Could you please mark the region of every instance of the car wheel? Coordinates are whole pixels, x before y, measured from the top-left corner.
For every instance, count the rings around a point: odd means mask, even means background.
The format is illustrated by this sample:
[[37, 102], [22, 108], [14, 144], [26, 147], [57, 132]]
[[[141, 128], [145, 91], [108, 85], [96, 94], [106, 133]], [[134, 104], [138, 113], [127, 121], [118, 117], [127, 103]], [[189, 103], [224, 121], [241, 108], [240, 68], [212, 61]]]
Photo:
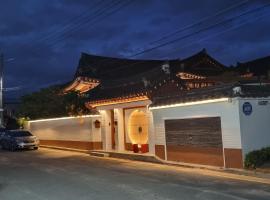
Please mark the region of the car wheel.
[[34, 147], [34, 150], [38, 150], [38, 147]]

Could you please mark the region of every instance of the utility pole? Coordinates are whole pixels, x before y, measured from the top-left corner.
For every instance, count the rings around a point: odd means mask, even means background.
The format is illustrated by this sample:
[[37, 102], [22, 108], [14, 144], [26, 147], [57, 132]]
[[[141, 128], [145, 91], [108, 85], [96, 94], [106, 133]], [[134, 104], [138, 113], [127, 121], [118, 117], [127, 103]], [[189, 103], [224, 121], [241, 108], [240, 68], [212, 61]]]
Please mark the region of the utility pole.
[[3, 110], [4, 112], [3, 105], [3, 76], [4, 60], [4, 55], [5, 54], [1, 53], [0, 58], [0, 127], [3, 127], [4, 122], [3, 115]]

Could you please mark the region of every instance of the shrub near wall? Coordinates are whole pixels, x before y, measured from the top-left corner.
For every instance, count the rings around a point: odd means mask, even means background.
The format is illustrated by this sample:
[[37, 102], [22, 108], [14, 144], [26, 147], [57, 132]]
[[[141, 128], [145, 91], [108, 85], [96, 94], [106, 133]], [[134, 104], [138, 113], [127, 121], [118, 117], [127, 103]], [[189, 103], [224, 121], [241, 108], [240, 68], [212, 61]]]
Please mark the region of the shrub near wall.
[[270, 147], [265, 147], [267, 148], [263, 148], [260, 150], [256, 150], [251, 152], [246, 155], [245, 160], [245, 167], [248, 168], [255, 169], [260, 166], [267, 162], [270, 162]]

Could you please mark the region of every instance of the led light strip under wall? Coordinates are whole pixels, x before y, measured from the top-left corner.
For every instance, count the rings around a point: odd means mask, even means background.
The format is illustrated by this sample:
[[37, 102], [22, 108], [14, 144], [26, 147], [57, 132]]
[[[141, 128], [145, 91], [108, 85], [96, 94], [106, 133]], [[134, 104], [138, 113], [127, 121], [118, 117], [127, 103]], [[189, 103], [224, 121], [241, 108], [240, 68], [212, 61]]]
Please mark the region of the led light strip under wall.
[[79, 118], [77, 119], [81, 118], [94, 117], [100, 117], [100, 115], [82, 115], [84, 116], [69, 117], [65, 117], [53, 118], [47, 119], [33, 120], [27, 121], [31, 123], [37, 122], [41, 122], [52, 121], [59, 120], [70, 119], [74, 119]]

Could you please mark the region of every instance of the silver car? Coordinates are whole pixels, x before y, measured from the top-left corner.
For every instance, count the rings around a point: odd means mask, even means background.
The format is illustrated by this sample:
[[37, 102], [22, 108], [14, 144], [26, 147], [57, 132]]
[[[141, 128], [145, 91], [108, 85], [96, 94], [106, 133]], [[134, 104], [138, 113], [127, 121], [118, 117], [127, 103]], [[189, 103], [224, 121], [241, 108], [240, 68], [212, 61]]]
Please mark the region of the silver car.
[[39, 145], [39, 141], [37, 137], [32, 135], [29, 131], [19, 130], [16, 130], [12, 131], [7, 131], [1, 135], [0, 140], [0, 144], [3, 149], [7, 149], [13, 151], [17, 150], [18, 149], [26, 149], [32, 148], [36, 150], [38, 149]]

